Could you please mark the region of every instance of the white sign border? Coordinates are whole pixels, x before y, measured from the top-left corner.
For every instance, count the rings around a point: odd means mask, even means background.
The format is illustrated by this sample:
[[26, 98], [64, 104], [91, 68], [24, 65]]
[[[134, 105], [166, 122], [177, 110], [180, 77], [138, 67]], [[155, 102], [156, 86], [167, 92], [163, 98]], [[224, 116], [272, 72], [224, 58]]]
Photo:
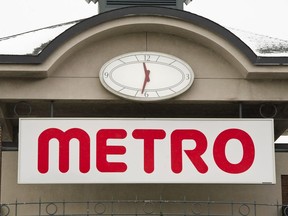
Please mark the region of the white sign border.
[[[89, 183], [93, 184], [98, 183], [102, 184], [109, 183], [114, 183], [118, 184], [125, 183], [161, 183], [172, 183], [179, 184], [177, 183], [200, 184], [261, 184], [276, 184], [275, 163], [274, 135], [273, 131], [274, 131], [273, 119], [229, 119], [197, 118], [19, 118], [19, 148], [18, 171], [18, 183], [23, 184], [80, 184]], [[75, 121], [89, 121], [93, 120], [102, 121], [139, 121], [143, 122], [156, 121], [162, 122], [169, 121], [181, 121], [185, 122], [190, 121], [199, 121], [206, 122], [210, 121], [217, 122], [229, 122], [233, 121], [242, 122], [270, 122], [271, 128], [271, 146], [270, 150], [272, 155], [270, 156], [273, 164], [271, 164], [272, 168], [271, 172], [271, 181], [234, 181], [236, 180], [230, 182], [225, 179], [225, 181], [206, 181], [202, 182], [198, 181], [180, 181], [176, 182], [170, 181], [164, 181], [156, 182], [147, 180], [137, 181], [125, 180], [121, 179], [111, 181], [111, 175], [103, 175], [104, 179], [100, 181], [85, 181], [81, 182], [77, 181], [74, 181], [69, 178], [67, 180], [55, 181], [46, 181], [38, 180], [30, 182], [26, 180], [23, 181], [20, 170], [22, 170], [22, 164], [21, 152], [23, 151], [23, 147], [21, 144], [22, 140], [22, 132], [21, 130], [23, 121], [28, 121], [26, 120], [39, 121], [62, 121], [66, 121], [70, 120]], [[106, 176], [108, 179], [105, 180]]]

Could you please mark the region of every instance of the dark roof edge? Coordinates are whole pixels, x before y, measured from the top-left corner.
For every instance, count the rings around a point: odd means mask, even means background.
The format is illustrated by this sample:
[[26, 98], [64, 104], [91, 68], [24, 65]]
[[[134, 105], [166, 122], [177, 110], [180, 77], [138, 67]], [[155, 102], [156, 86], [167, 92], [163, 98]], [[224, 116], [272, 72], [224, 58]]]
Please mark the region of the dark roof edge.
[[195, 14], [190, 13], [185, 11], [167, 8], [159, 7], [127, 7], [99, 14], [92, 17], [84, 20], [80, 22], [74, 26], [68, 29], [64, 32], [55, 38], [40, 54], [36, 56], [30, 55], [0, 55], [0, 64], [40, 64], [44, 62], [55, 50], [68, 40], [76, 36], [82, 32], [100, 24], [118, 19], [129, 16], [153, 16], [170, 17], [200, 26], [221, 36], [227, 40], [240, 50], [252, 63], [256, 65], [283, 64], [288, 64], [288, 57], [257, 57], [250, 47], [249, 47], [242, 41], [236, 36], [225, 28], [210, 20]]

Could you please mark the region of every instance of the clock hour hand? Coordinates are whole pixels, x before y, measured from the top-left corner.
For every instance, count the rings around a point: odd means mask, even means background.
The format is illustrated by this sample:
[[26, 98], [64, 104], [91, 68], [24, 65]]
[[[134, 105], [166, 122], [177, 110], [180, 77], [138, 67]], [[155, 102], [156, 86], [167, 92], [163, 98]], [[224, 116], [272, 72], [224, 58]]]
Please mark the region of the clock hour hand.
[[145, 71], [145, 76], [142, 89], [141, 94], [143, 94], [146, 86], [147, 82], [150, 82], [150, 76], [149, 78], [150, 72], [150, 70], [148, 70], [145, 63], [143, 61], [144, 73]]
[[146, 78], [148, 83], [150, 80], [149, 73], [150, 75], [150, 70], [148, 70], [146, 65], [144, 61], [143, 64], [145, 75], [145, 80]]

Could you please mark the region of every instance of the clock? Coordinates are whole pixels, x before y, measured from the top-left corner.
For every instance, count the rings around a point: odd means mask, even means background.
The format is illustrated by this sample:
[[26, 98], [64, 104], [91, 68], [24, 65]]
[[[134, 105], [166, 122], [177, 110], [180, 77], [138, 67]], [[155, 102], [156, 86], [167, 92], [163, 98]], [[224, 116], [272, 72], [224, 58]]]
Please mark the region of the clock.
[[115, 57], [104, 64], [101, 69], [99, 75], [101, 83], [107, 90], [116, 95], [126, 99], [141, 101], [154, 101], [165, 100], [179, 95], [186, 91], [192, 85], [194, 78], [194, 74], [190, 66], [182, 60], [174, 56], [158, 52], [142, 51], [144, 52], [136, 52], [128, 53]]

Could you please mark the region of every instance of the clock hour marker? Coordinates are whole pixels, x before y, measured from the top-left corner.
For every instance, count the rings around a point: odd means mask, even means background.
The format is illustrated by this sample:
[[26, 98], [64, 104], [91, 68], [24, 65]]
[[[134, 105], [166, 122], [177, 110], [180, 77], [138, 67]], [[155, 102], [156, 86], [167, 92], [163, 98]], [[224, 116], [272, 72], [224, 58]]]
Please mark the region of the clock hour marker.
[[174, 61], [169, 64], [171, 65], [177, 61], [175, 59]]
[[118, 60], [124, 64], [126, 63], [121, 59]]
[[124, 90], [126, 88], [122, 88], [118, 91], [120, 92]]
[[170, 91], [175, 92], [173, 89], [169, 88], [169, 90], [172, 90]]

